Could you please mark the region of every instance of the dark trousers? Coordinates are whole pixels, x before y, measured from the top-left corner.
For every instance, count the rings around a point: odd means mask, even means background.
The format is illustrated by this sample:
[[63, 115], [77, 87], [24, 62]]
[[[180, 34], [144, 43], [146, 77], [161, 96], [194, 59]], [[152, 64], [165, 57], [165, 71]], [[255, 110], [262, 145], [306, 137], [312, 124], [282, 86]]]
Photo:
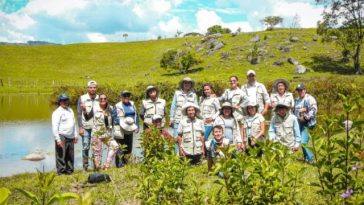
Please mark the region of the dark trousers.
[[186, 159], [189, 160], [191, 165], [196, 165], [200, 163], [201, 161], [201, 157], [202, 155], [200, 154], [198, 155], [186, 155]]
[[[124, 137], [124, 139], [115, 139], [118, 144], [120, 144], [120, 147], [116, 153], [115, 157], [115, 161], [116, 167], [123, 167], [127, 162], [125, 158], [125, 155], [132, 153], [133, 138], [133, 134], [125, 134]], [[124, 149], [123, 147], [124, 144]]]
[[69, 174], [73, 173], [74, 169], [74, 139], [66, 138], [64, 136], [60, 135], [60, 138], [61, 140], [64, 144], [64, 148], [58, 147], [60, 146], [55, 145], [56, 155], [56, 163], [57, 173], [60, 174]]

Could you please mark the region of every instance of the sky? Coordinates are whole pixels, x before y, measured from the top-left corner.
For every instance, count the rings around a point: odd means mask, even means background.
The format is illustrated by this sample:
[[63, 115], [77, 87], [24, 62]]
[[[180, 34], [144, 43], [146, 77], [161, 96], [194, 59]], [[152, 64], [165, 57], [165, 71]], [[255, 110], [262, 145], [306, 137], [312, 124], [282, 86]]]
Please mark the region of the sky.
[[316, 23], [321, 19], [323, 7], [316, 4], [314, 0], [0, 0], [0, 42], [12, 42], [45, 41], [64, 44], [94, 42], [118, 42], [157, 39], [159, 35], [164, 38], [174, 37], [178, 31], [185, 33], [193, 32], [206, 33], [208, 27], [215, 25], [220, 25], [235, 31], [240, 27], [243, 32], [259, 31], [265, 29], [260, 20], [267, 16], [281, 16], [284, 20], [280, 27], [291, 27], [294, 16], [298, 17], [299, 27], [304, 28], [316, 27]]

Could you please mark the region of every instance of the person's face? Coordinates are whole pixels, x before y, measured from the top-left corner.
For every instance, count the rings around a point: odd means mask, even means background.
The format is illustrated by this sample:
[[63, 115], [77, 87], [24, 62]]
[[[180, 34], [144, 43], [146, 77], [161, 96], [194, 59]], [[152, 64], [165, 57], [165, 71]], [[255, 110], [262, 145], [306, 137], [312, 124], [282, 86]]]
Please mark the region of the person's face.
[[285, 85], [283, 84], [285, 83], [278, 83], [277, 87], [278, 93], [282, 94], [285, 93], [286, 89]]
[[223, 116], [226, 117], [230, 117], [232, 112], [232, 108], [228, 107], [224, 107], [223, 110]]
[[247, 76], [248, 82], [255, 82], [256, 80], [256, 76], [254, 74], [250, 74]]
[[304, 89], [298, 89], [297, 92], [299, 97], [302, 98], [305, 96], [306, 92], [306, 90]]
[[92, 85], [88, 86], [87, 90], [90, 95], [95, 95], [97, 90], [97, 86], [95, 85]]
[[230, 81], [230, 84], [231, 88], [237, 88], [238, 86], [238, 81], [235, 77], [231, 77], [229, 81]]
[[196, 112], [194, 107], [188, 107], [187, 110], [187, 116], [190, 118], [195, 118], [195, 116]]
[[149, 98], [151, 99], [155, 99], [157, 96], [157, 91], [153, 89], [149, 91], [148, 94]]
[[99, 98], [99, 103], [101, 107], [104, 107], [107, 103], [108, 102], [107, 99], [106, 95], [100, 95]]
[[130, 95], [128, 92], [127, 94], [123, 94], [122, 97], [122, 102], [125, 103], [129, 103], [130, 99]]
[[278, 107], [277, 110], [277, 114], [281, 117], [283, 118], [286, 114], [287, 113], [287, 109], [283, 107]]
[[210, 96], [212, 91], [210, 87], [211, 86], [204, 86], [204, 93], [208, 98]]
[[160, 119], [153, 121], [153, 125], [158, 129], [160, 129], [162, 126], [162, 120]]
[[256, 112], [256, 107], [254, 106], [248, 106], [247, 109], [248, 113], [250, 116], [254, 116], [255, 115], [257, 111]]
[[187, 81], [183, 82], [183, 86], [182, 86], [184, 91], [190, 91], [192, 87], [192, 82], [185, 82]]
[[220, 142], [223, 138], [223, 130], [218, 128], [215, 128], [213, 131], [213, 135], [216, 141]]
[[61, 107], [65, 108], [69, 106], [69, 100], [68, 99], [66, 100], [61, 100], [59, 103]]

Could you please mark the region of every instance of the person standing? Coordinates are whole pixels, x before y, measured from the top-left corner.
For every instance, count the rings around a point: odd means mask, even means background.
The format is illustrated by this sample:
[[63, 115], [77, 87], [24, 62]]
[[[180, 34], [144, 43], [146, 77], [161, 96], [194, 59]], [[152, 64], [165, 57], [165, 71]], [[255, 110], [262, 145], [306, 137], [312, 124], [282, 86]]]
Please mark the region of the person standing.
[[[113, 107], [108, 103], [107, 96], [102, 93], [99, 97], [99, 106], [95, 111], [93, 119], [94, 121], [91, 135], [92, 137], [92, 144], [93, 156], [94, 166], [95, 170], [99, 170], [101, 168], [105, 170], [109, 168], [114, 157], [119, 147], [117, 143], [112, 137], [113, 122], [112, 121], [112, 113]], [[102, 142], [108, 147], [108, 151], [106, 160], [105, 164], [101, 167], [102, 149]]]
[[[134, 102], [130, 100], [131, 95], [130, 91], [125, 90], [121, 92], [121, 101], [116, 104], [113, 113], [114, 128], [117, 132], [114, 132], [114, 137], [117, 143], [121, 145], [116, 154], [115, 159], [115, 163], [118, 168], [123, 167], [127, 162], [125, 155], [132, 153], [133, 139], [134, 133], [139, 133], [139, 118], [136, 107]], [[125, 146], [125, 148], [122, 147]]]
[[[173, 129], [173, 137], [177, 138], [178, 136], [178, 129], [180, 121], [183, 119], [182, 111], [182, 107], [188, 102], [193, 103], [196, 105], [198, 105], [196, 92], [195, 94], [194, 89], [195, 82], [191, 79], [191, 78], [187, 77], [180, 81], [179, 86], [179, 90], [175, 91], [175, 93], [172, 101], [170, 113], [170, 120], [169, 124]], [[178, 153], [178, 146], [176, 146], [176, 153]]]
[[317, 103], [314, 97], [310, 95], [306, 92], [306, 89], [303, 83], [300, 83], [296, 88], [296, 92], [297, 90], [298, 97], [296, 100], [294, 108], [294, 114], [298, 119], [301, 137], [302, 137], [302, 144], [304, 145], [302, 148], [304, 156], [304, 161], [311, 163], [313, 160], [313, 154], [309, 149], [305, 147], [309, 142], [310, 137], [308, 129], [313, 129], [317, 123], [316, 119], [317, 109]]
[[73, 110], [69, 106], [69, 97], [65, 94], [59, 95], [58, 102], [59, 106], [52, 114], [52, 130], [55, 141], [56, 165], [58, 175], [65, 174], [72, 174], [74, 170], [74, 145], [78, 140], [75, 119]]
[[270, 100], [269, 95], [266, 88], [263, 84], [256, 81], [256, 74], [254, 70], [249, 70], [247, 73], [247, 77], [248, 81], [247, 84], [243, 85], [241, 89], [248, 97], [248, 101], [251, 102], [256, 102], [259, 106], [258, 114], [259, 113], [260, 113], [264, 116], [268, 111], [268, 109], [270, 105]]
[[179, 124], [178, 131], [178, 139], [179, 155], [190, 160], [191, 164], [197, 164], [201, 161], [201, 156], [205, 155], [204, 140], [204, 124], [202, 120], [197, 118], [199, 114], [200, 110], [198, 106], [191, 102], [187, 102], [182, 108], [182, 114], [187, 117], [182, 118]]
[[88, 170], [89, 160], [89, 154], [91, 139], [91, 134], [94, 120], [93, 122], [94, 109], [98, 107], [99, 103], [99, 97], [96, 93], [97, 89], [97, 82], [92, 80], [88, 82], [87, 87], [87, 93], [85, 94], [80, 97], [77, 104], [78, 118], [79, 134], [82, 138], [82, 152], [83, 164], [83, 168], [86, 172]]
[[218, 117], [220, 108], [220, 103], [218, 99], [215, 95], [212, 85], [208, 83], [207, 83], [203, 85], [203, 93], [200, 99], [200, 107], [202, 119], [204, 120], [205, 129], [204, 134], [205, 141], [207, 141], [211, 133], [212, 129], [213, 122], [216, 117]]
[[151, 124], [152, 126], [152, 117], [157, 114], [158, 115], [162, 117], [162, 125], [163, 127], [165, 122], [166, 108], [166, 101], [163, 99], [159, 98], [159, 90], [154, 86], [151, 85], [147, 87], [146, 92], [146, 99], [143, 99], [142, 103], [142, 107], [140, 112], [140, 116], [144, 122], [143, 125], [143, 130], [147, 129]]
[[294, 100], [293, 95], [292, 93], [288, 91], [289, 86], [289, 82], [287, 80], [281, 79], [277, 79], [273, 84], [273, 88], [272, 93], [270, 97], [271, 102], [271, 106], [274, 112], [276, 106], [279, 102], [282, 103], [286, 104], [290, 106], [290, 110], [294, 108]]
[[301, 143], [301, 138], [298, 121], [296, 117], [289, 111], [289, 105], [287, 104], [278, 103], [276, 106], [275, 113], [272, 118], [269, 129], [269, 139], [274, 142], [278, 142], [290, 149], [294, 152], [298, 151], [299, 147]]

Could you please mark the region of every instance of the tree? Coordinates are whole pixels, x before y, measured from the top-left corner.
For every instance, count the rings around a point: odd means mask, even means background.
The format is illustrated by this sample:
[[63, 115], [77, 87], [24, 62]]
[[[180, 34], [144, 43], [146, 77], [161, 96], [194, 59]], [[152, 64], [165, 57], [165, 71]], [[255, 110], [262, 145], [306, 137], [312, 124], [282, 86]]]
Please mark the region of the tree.
[[227, 34], [231, 33], [231, 30], [228, 28], [221, 28], [223, 27], [219, 25], [215, 25], [210, 27], [207, 29], [207, 35], [216, 34], [216, 33]]
[[165, 69], [172, 69], [177, 70], [182, 74], [183, 74], [187, 73], [188, 69], [197, 64], [201, 63], [201, 60], [197, 58], [194, 54], [189, 51], [180, 51], [175, 49], [171, 49], [164, 53], [160, 62], [160, 66]]
[[360, 66], [360, 57], [361, 49], [363, 42], [363, 33], [364, 31], [363, 26], [364, 20], [363, 16], [364, 12], [364, 0], [316, 0], [316, 2], [324, 4], [326, 8], [323, 13], [323, 21], [319, 22], [317, 32], [320, 35], [322, 35], [324, 40], [332, 40], [332, 36], [337, 36], [336, 41], [338, 45], [342, 47], [344, 53], [348, 54], [353, 59], [354, 63], [354, 69], [357, 74], [364, 74]]
[[125, 42], [128, 36], [128, 34], [126, 33], [124, 33], [123, 36], [125, 38]]
[[261, 20], [261, 21], [266, 27], [267, 25], [267, 30], [273, 30], [276, 25], [278, 25], [278, 24], [283, 22], [283, 18], [279, 16], [268, 16]]

